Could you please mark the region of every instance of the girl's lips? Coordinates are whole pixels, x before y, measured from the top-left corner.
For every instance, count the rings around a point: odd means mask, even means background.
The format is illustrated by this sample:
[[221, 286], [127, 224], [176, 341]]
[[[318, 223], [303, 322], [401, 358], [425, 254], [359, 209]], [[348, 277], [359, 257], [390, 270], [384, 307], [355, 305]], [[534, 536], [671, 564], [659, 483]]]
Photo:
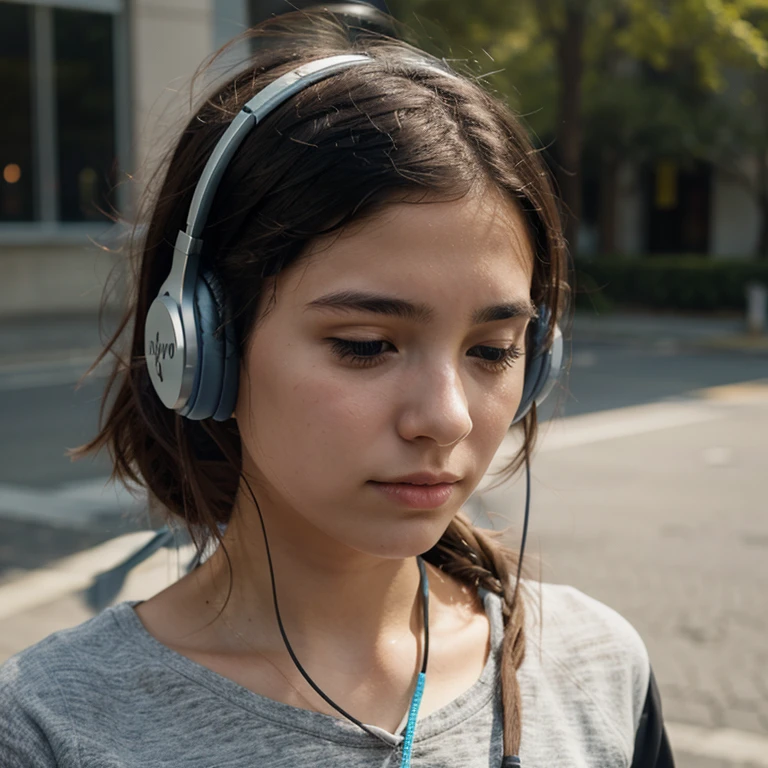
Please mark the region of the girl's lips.
[[408, 483], [383, 483], [371, 481], [372, 485], [392, 501], [401, 506], [416, 509], [433, 509], [441, 506], [449, 500], [454, 490], [454, 483], [442, 483], [434, 485], [419, 485]]

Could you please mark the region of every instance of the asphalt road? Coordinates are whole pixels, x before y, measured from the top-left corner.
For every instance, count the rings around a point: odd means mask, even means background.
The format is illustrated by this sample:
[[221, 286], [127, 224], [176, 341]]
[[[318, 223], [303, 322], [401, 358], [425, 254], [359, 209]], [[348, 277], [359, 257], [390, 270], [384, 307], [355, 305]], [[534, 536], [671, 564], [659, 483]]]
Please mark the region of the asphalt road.
[[82, 365], [60, 364], [0, 369], [0, 422], [3, 426], [0, 444], [0, 582], [16, 577], [20, 572], [40, 567], [51, 561], [90, 547], [120, 534], [147, 526], [147, 515], [127, 493], [103, 488], [111, 471], [107, 454], [74, 462], [66, 455], [67, 449], [82, 445], [97, 432], [104, 377], [99, 375], [76, 390], [75, 384], [83, 370]]
[[72, 462], [65, 454], [66, 450], [83, 444], [95, 434], [98, 424], [98, 412], [105, 380], [102, 376], [89, 381], [80, 389], [75, 392], [75, 383], [81, 368], [67, 364], [0, 372], [0, 416], [3, 426], [3, 439], [0, 445], [0, 483], [35, 489], [52, 489], [65, 484], [109, 475], [109, 461], [105, 455], [97, 459]]

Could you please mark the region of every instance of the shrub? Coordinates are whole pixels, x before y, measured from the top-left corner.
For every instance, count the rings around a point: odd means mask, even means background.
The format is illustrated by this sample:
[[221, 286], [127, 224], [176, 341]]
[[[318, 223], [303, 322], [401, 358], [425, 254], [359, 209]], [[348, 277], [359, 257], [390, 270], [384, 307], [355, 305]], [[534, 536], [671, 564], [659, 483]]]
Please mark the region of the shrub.
[[605, 311], [615, 307], [637, 307], [689, 311], [744, 310], [746, 301], [745, 296], [746, 286], [753, 281], [768, 285], [768, 262], [743, 259], [713, 260], [699, 256], [655, 256], [634, 258], [618, 257], [593, 259], [579, 258], [575, 259], [576, 307]]

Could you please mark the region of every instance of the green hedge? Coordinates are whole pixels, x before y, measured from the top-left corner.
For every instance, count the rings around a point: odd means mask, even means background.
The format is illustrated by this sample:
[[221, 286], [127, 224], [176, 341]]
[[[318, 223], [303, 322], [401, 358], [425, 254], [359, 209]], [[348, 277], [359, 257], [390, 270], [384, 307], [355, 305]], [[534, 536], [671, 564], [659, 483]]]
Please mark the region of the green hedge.
[[697, 311], [742, 310], [745, 306], [745, 288], [751, 281], [768, 285], [768, 261], [742, 260], [713, 260], [700, 256], [623, 257], [592, 259], [579, 258], [575, 259], [576, 307], [605, 310], [617, 307], [642, 307]]

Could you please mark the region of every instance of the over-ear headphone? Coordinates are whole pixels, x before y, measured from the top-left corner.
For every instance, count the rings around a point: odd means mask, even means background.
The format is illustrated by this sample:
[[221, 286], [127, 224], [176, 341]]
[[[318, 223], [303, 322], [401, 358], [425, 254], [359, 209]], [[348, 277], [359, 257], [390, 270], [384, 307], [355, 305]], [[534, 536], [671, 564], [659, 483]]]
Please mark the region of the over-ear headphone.
[[[244, 139], [266, 115], [304, 88], [350, 67], [371, 62], [371, 56], [350, 54], [329, 57], [308, 63], [277, 78], [246, 103], [217, 143], [196, 186], [187, 218], [186, 231], [179, 231], [175, 243], [171, 270], [148, 311], [145, 324], [145, 355], [152, 385], [165, 406], [192, 420], [212, 419], [222, 421], [230, 418], [236, 404], [239, 379], [239, 357], [232, 323], [226, 321], [224, 292], [212, 270], [201, 265], [202, 236], [216, 191], [229, 162]], [[560, 372], [563, 358], [563, 343], [560, 329], [556, 327], [551, 343], [547, 342], [551, 314], [547, 307], [541, 306], [531, 324], [527, 344], [523, 397], [513, 422], [517, 423], [529, 412], [534, 402], [540, 404], [550, 392]], [[420, 67], [439, 70], [444, 76], [453, 74], [426, 61], [413, 61]]]

